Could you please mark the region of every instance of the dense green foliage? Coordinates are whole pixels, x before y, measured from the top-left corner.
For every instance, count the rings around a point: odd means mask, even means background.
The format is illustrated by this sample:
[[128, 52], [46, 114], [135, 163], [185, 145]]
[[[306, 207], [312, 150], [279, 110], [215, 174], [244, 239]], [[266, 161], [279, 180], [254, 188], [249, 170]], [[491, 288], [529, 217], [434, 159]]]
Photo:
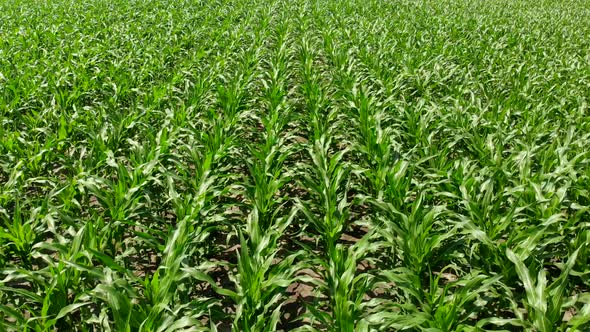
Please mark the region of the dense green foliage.
[[165, 331], [198, 330], [271, 331], [278, 330], [363, 331], [588, 331], [590, 319], [590, 1], [471, 0], [226, 0], [90, 0], [0, 0], [0, 331]]

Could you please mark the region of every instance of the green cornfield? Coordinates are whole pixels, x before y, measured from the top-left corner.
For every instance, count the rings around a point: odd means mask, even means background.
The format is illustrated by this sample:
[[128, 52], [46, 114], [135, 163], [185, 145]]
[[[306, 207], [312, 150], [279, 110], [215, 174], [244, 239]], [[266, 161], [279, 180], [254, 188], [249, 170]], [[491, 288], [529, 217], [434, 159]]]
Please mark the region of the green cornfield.
[[0, 0], [0, 331], [249, 331], [432, 331], [590, 331], [590, 0]]

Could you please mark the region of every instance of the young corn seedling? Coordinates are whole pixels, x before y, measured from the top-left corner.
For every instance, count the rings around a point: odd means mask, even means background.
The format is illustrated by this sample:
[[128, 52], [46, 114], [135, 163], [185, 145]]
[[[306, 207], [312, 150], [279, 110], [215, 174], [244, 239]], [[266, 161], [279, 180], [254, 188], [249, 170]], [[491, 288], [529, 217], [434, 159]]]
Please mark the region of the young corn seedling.
[[130, 173], [125, 166], [117, 163], [111, 153], [107, 160], [111, 167], [116, 169], [116, 180], [104, 179], [92, 179], [79, 181], [105, 210], [108, 223], [105, 227], [108, 227], [110, 236], [109, 245], [106, 249], [110, 255], [115, 256], [120, 249], [127, 226], [134, 226], [134, 219], [138, 216], [140, 211], [144, 206], [142, 188], [147, 185], [150, 180], [149, 176], [153, 169], [154, 163], [149, 163], [136, 168]]
[[328, 92], [326, 86], [322, 84], [322, 74], [315, 69], [314, 56], [315, 54], [313, 36], [304, 35], [302, 38], [300, 52], [301, 61], [302, 93], [305, 99], [306, 119], [310, 125], [310, 139], [315, 140], [319, 140], [324, 135], [328, 135], [332, 129], [331, 123], [334, 122], [337, 116], [336, 109], [328, 109]]
[[13, 257], [20, 259], [24, 268], [31, 268], [32, 263], [30, 255], [33, 245], [40, 242], [43, 235], [39, 232], [41, 228], [38, 219], [34, 213], [31, 214], [29, 220], [23, 213], [23, 209], [17, 200], [14, 204], [12, 215], [12, 220], [8, 219], [5, 215], [1, 215], [0, 219], [3, 223], [3, 227], [0, 231], [0, 238], [2, 241], [2, 245], [5, 249], [7, 253], [12, 253]]
[[436, 261], [434, 255], [436, 251], [441, 249], [445, 241], [455, 234], [459, 225], [453, 225], [448, 218], [446, 225], [440, 220], [451, 217], [443, 206], [425, 207], [423, 202], [425, 193], [419, 192], [411, 205], [410, 211], [406, 212], [399, 211], [390, 203], [382, 201], [375, 201], [371, 202], [384, 214], [379, 231], [389, 245], [400, 251], [401, 258], [405, 267], [422, 280], [424, 273], [432, 268]]
[[365, 273], [357, 273], [357, 264], [371, 248], [368, 235], [350, 248], [338, 242], [349, 224], [350, 204], [347, 200], [347, 170], [343, 164], [343, 157], [346, 151], [340, 151], [333, 155], [329, 154], [331, 140], [323, 137], [314, 144], [309, 152], [315, 166], [315, 170], [309, 170], [310, 174], [305, 174], [303, 184], [317, 200], [317, 204], [304, 203], [300, 200], [298, 204], [306, 216], [308, 221], [320, 237], [324, 252], [316, 258], [320, 268], [318, 272], [323, 278], [311, 281], [325, 291], [328, 298], [328, 312], [324, 312], [316, 308], [309, 307], [313, 316], [319, 323], [333, 331], [353, 331], [357, 329], [365, 329], [366, 325], [363, 319], [363, 298], [367, 290], [371, 289], [371, 277]]
[[446, 282], [442, 277], [447, 275], [447, 268], [435, 275], [431, 274], [428, 289], [423, 294], [418, 290], [423, 287], [422, 282], [411, 270], [404, 268], [398, 268], [393, 270], [383, 272], [383, 278], [388, 283], [394, 283], [403, 295], [399, 301], [379, 300], [366, 320], [372, 325], [378, 327], [401, 329], [412, 327], [430, 331], [462, 331], [469, 329], [470, 321], [474, 315], [485, 312], [485, 305], [480, 303], [492, 295], [497, 296], [494, 286], [501, 278], [501, 276], [489, 276], [476, 273]]
[[[283, 294], [287, 287], [299, 279], [294, 274], [302, 267], [294, 261], [304, 252], [300, 251], [290, 254], [286, 257], [279, 257], [279, 239], [291, 223], [296, 211], [295, 209], [289, 216], [276, 218], [265, 228], [259, 223], [257, 211], [255, 207], [248, 217], [245, 233], [240, 232], [240, 250], [238, 256], [238, 274], [232, 278], [236, 286], [236, 292], [233, 297], [237, 305], [237, 310], [233, 325], [233, 331], [275, 331], [281, 318], [281, 308], [285, 300]], [[244, 238], [247, 233], [248, 239]]]
[[365, 174], [369, 180], [373, 194], [379, 198], [383, 197], [383, 192], [385, 189], [387, 181], [387, 175], [390, 173], [391, 165], [395, 163], [397, 154], [392, 148], [394, 144], [392, 143], [390, 130], [382, 128], [382, 121], [385, 117], [385, 112], [379, 110], [383, 110], [383, 104], [376, 101], [373, 96], [369, 96], [362, 84], [352, 89], [351, 104], [356, 113], [354, 120], [359, 131], [359, 137], [356, 141], [358, 150], [365, 155], [365, 159], [369, 162], [366, 166], [368, 170]]
[[36, 270], [13, 269], [5, 272], [6, 276], [2, 283], [29, 284], [28, 288], [15, 288], [8, 286], [0, 287], [5, 292], [14, 294], [16, 301], [24, 301], [23, 304], [30, 317], [12, 312], [21, 329], [36, 331], [44, 331], [55, 328], [62, 329], [70, 329], [83, 323], [80, 316], [88, 318], [90, 313], [86, 306], [91, 303], [87, 295], [86, 286], [96, 280], [100, 275], [92, 269], [93, 254], [83, 249], [92, 246], [93, 237], [91, 224], [87, 224], [77, 232], [70, 234], [71, 240], [58, 235], [55, 243], [40, 242], [33, 247], [31, 255], [43, 268]]
[[[563, 265], [559, 275], [556, 279], [549, 283], [547, 279], [547, 272], [543, 266], [538, 267], [538, 272], [536, 276], [531, 274], [530, 269], [525, 265], [526, 255], [519, 255], [508, 248], [506, 254], [508, 258], [515, 266], [518, 277], [525, 292], [523, 301], [525, 312], [518, 309], [518, 302], [510, 289], [505, 289], [511, 300], [512, 308], [516, 318], [491, 318], [481, 320], [477, 325], [482, 326], [489, 324], [499, 325], [502, 326], [507, 324], [537, 331], [551, 331], [564, 330], [567, 325], [563, 320], [565, 310], [573, 304], [567, 299], [569, 286], [568, 285], [569, 277], [578, 255], [578, 250], [574, 251]], [[584, 320], [576, 316], [576, 320], [581, 323]]]

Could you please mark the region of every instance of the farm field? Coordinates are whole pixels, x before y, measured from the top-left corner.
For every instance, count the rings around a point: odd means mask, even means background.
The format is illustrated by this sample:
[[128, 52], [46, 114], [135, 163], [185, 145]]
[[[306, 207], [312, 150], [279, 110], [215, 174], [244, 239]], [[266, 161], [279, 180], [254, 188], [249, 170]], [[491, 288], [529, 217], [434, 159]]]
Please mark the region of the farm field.
[[90, 0], [0, 0], [0, 331], [538, 331], [590, 331], [590, 2], [582, 0], [548, 1], [518, 0], [267, 0]]

